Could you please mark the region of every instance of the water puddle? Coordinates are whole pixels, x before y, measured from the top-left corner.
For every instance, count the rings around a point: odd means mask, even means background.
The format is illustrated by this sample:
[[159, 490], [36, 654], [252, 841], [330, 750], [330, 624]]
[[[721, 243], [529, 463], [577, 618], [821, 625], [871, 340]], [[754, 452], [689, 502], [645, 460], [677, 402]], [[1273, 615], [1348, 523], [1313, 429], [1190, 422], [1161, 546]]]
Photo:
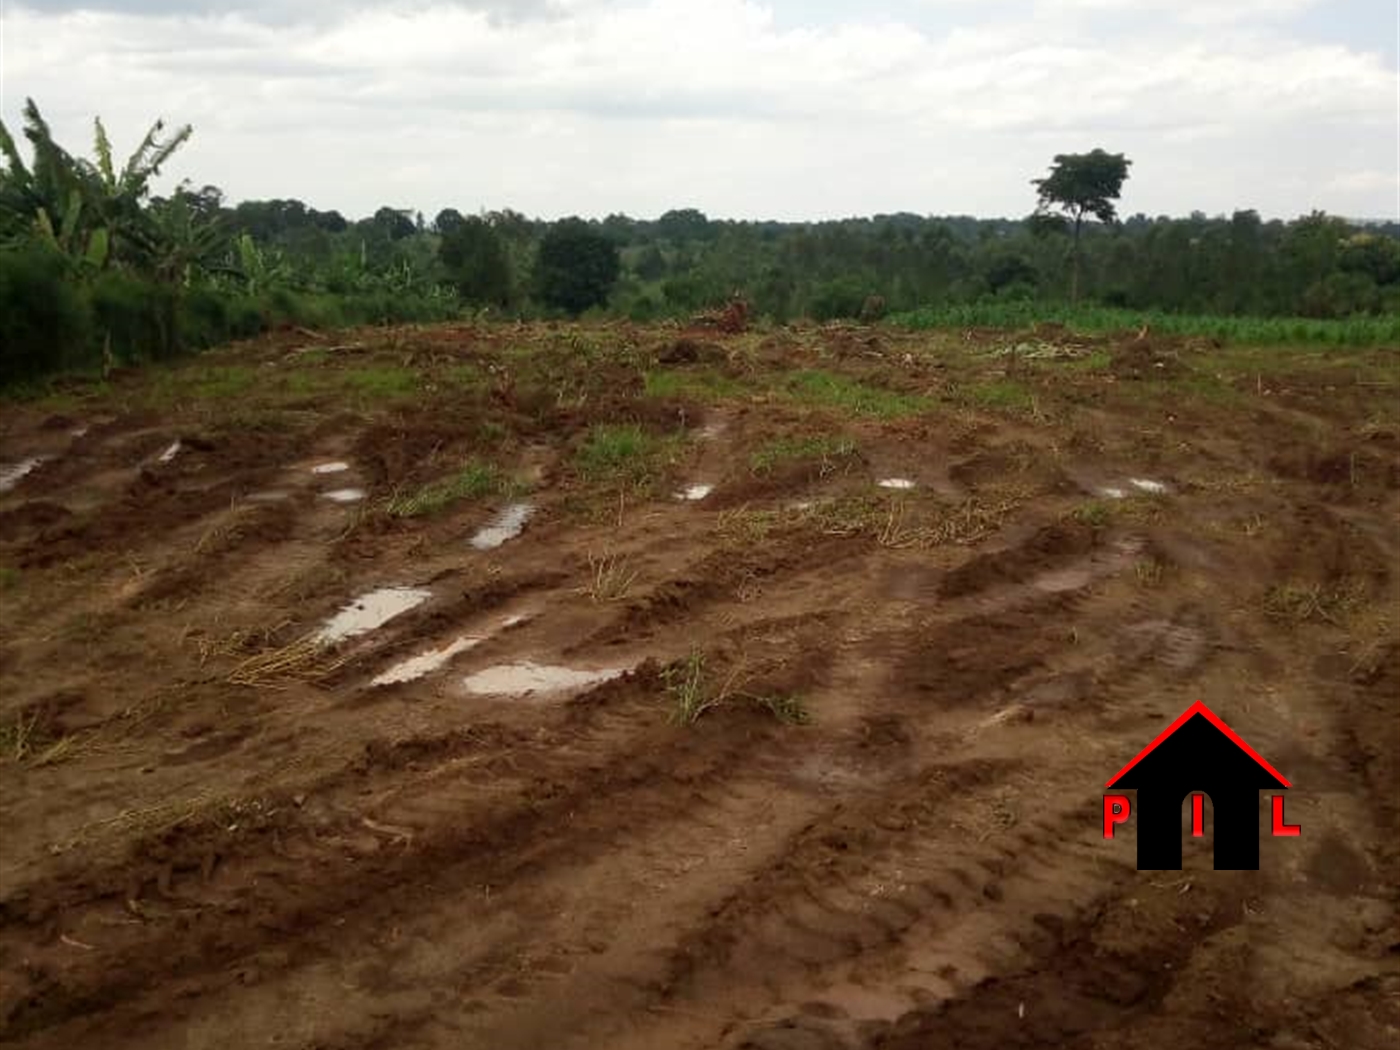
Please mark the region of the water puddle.
[[90, 426], [84, 425], [70, 431], [70, 436], [75, 439], [80, 439], [86, 436], [90, 430]]
[[912, 480], [904, 478], [886, 478], [878, 482], [879, 487], [888, 489], [899, 490], [911, 490], [916, 488], [916, 483]]
[[342, 461], [336, 461], [317, 465], [311, 468], [311, 473], [317, 475], [326, 475], [346, 472], [350, 470], [350, 465]]
[[510, 504], [474, 535], [470, 542], [476, 550], [491, 550], [520, 535], [528, 521], [534, 513], [534, 507], [527, 503]]
[[698, 430], [697, 435], [701, 440], [714, 440], [724, 434], [727, 428], [725, 422], [721, 421], [713, 421], [706, 424]]
[[0, 465], [0, 493], [7, 492], [14, 488], [20, 481], [34, 470], [44, 461], [44, 457], [32, 457], [13, 464]]
[[421, 679], [445, 666], [458, 655], [476, 647], [503, 631], [533, 619], [533, 614], [518, 614], [507, 617], [486, 633], [477, 635], [461, 635], [449, 644], [437, 649], [428, 650], [393, 666], [376, 677], [371, 682], [371, 687], [405, 683]]
[[699, 501], [704, 499], [714, 491], [714, 486], [707, 484], [694, 484], [676, 493], [675, 498], [682, 501]]
[[163, 463], [168, 463], [174, 460], [177, 455], [182, 451], [182, 442], [177, 439], [168, 446], [158, 457], [158, 462]]
[[370, 685], [381, 686], [416, 681], [443, 667], [456, 656], [480, 644], [485, 640], [485, 636], [461, 636], [448, 645], [436, 650], [430, 650], [397, 664], [374, 678]]
[[359, 636], [379, 628], [392, 619], [422, 604], [432, 597], [432, 591], [405, 587], [389, 587], [367, 593], [354, 600], [328, 621], [314, 637], [319, 643], [328, 644]]
[[1168, 491], [1168, 487], [1163, 483], [1154, 480], [1141, 478], [1130, 478], [1129, 483], [1134, 487], [1142, 491], [1154, 494], [1160, 494]]
[[1097, 488], [1096, 493], [1103, 498], [1113, 499], [1117, 500], [1126, 498], [1127, 492], [1123, 488], [1108, 486]]
[[247, 502], [258, 503], [269, 503], [284, 502], [290, 499], [290, 493], [279, 490], [267, 490], [250, 493], [246, 498]]
[[589, 671], [556, 666], [541, 665], [529, 661], [495, 666], [469, 676], [462, 681], [463, 688], [474, 695], [522, 697], [533, 695], [547, 695], [594, 686], [617, 678], [626, 673], [627, 668], [616, 668], [596, 671]]
[[348, 504], [359, 502], [365, 498], [366, 494], [364, 490], [356, 488], [346, 488], [324, 492], [321, 497], [337, 503]]

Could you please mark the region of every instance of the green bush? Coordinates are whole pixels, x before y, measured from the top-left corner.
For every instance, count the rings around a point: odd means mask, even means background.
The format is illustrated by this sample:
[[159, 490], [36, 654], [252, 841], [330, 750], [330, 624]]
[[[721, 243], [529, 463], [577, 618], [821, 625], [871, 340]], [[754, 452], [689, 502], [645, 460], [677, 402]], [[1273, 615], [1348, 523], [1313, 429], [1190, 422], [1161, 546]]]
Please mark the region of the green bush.
[[177, 292], [174, 288], [141, 279], [120, 271], [108, 271], [99, 275], [88, 288], [92, 317], [92, 335], [98, 347], [109, 347], [113, 356], [122, 361], [140, 361], [169, 358], [180, 349], [180, 334], [177, 316]]
[[52, 252], [39, 249], [27, 251], [0, 251], [0, 384], [35, 378], [45, 373], [86, 363], [88, 318], [84, 302], [66, 275], [64, 261]]

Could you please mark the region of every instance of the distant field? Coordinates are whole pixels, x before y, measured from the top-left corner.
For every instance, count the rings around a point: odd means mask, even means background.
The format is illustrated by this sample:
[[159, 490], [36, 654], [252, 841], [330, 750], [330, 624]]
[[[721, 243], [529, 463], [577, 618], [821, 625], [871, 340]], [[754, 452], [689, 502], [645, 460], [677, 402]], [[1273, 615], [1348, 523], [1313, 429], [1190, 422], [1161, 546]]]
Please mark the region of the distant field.
[[[28, 1047], [574, 1050], [1000, 1050], [1007, 1047], [1383, 1047], [1393, 1039], [1400, 733], [1400, 363], [1391, 322], [1225, 322], [1086, 310], [1060, 314], [1011, 308], [907, 314], [886, 325], [795, 326], [728, 335], [682, 326], [464, 324], [275, 334], [159, 366], [40, 383], [0, 407], [0, 1042]], [[1295, 783], [1286, 803], [1301, 838], [1263, 838], [1260, 872], [1212, 871], [1210, 839], [1185, 838], [1185, 871], [1137, 873], [1133, 826], [1108, 843], [1100, 829], [1102, 784], [1189, 705], [1201, 699]]]
[[1400, 346], [1400, 316], [1365, 316], [1342, 320], [1295, 318], [1260, 318], [1207, 316], [1030, 302], [1009, 302], [924, 308], [891, 316], [890, 324], [915, 329], [966, 327], [1023, 327], [1043, 323], [1059, 323], [1081, 332], [1118, 332], [1148, 326], [1153, 333], [1214, 338], [1227, 342], [1264, 345]]

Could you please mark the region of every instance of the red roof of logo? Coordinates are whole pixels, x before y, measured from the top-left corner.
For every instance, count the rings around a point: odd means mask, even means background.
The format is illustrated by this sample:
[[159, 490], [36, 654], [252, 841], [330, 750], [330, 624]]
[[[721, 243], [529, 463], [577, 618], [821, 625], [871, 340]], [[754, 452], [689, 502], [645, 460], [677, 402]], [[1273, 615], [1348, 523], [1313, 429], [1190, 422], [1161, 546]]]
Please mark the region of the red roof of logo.
[[1105, 786], [1111, 787], [1190, 719], [1199, 714], [1205, 718], [1234, 744], [1286, 787], [1291, 787], [1291, 783], [1239, 736], [1203, 703], [1198, 701], [1189, 708], [1114, 776]]

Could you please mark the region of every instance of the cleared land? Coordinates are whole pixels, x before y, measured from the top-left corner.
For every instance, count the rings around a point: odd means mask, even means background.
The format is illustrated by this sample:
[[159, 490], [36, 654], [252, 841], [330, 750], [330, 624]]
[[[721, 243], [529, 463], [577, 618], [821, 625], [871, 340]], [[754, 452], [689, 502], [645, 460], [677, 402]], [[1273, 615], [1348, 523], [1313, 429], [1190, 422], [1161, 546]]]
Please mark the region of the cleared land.
[[[623, 1048], [1388, 1047], [1400, 1032], [1400, 715], [1400, 360], [1395, 351], [1224, 347], [1151, 335], [1076, 337], [1060, 329], [910, 333], [845, 325], [729, 336], [656, 327], [455, 327], [271, 337], [181, 364], [4, 405], [0, 421], [0, 748], [0, 1041], [36, 1047]], [[1099, 833], [1102, 783], [1194, 700], [1204, 700], [1296, 785], [1287, 802], [1302, 838], [1263, 840], [1260, 872], [1212, 872], [1209, 840], [1187, 839], [1184, 872], [1136, 872], [1133, 827], [1109, 843]]]

